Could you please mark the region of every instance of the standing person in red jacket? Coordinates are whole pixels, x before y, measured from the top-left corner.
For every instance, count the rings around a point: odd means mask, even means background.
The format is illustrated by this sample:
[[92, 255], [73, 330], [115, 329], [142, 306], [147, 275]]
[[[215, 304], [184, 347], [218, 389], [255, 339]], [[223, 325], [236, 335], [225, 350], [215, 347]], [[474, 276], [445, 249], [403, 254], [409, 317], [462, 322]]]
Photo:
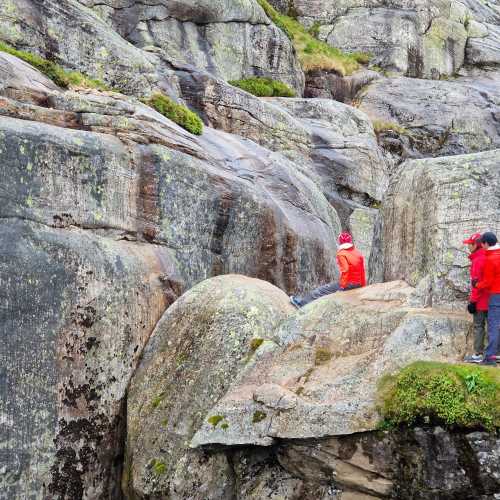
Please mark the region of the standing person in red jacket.
[[486, 335], [486, 324], [488, 313], [489, 292], [484, 289], [479, 289], [475, 286], [483, 279], [483, 273], [486, 260], [486, 251], [482, 246], [480, 233], [476, 233], [462, 242], [468, 245], [470, 252], [469, 258], [471, 263], [470, 270], [471, 290], [469, 298], [468, 311], [473, 315], [474, 333], [474, 354], [464, 357], [465, 362], [480, 363], [483, 359], [484, 347]]
[[291, 296], [290, 300], [293, 305], [299, 308], [321, 297], [337, 292], [366, 286], [366, 282], [364, 258], [362, 254], [354, 247], [352, 236], [348, 233], [344, 232], [339, 235], [338, 240], [339, 245], [337, 253], [337, 262], [340, 272], [340, 278], [339, 283], [331, 283], [321, 286], [302, 296]]
[[476, 287], [480, 290], [485, 290], [490, 293], [488, 313], [488, 344], [481, 364], [486, 365], [496, 365], [500, 333], [500, 247], [496, 235], [491, 232], [485, 232], [481, 239], [482, 244], [486, 251], [486, 259], [483, 274], [483, 278], [477, 283]]

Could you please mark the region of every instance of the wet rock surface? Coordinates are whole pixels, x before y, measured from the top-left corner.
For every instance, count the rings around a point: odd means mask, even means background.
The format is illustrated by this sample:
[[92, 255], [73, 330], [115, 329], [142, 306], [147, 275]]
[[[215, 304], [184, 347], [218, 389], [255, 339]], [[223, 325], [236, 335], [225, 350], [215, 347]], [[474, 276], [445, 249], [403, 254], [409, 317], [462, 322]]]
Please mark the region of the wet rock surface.
[[[487, 230], [500, 231], [498, 205], [499, 195], [497, 179], [500, 173], [498, 162], [498, 149], [488, 152], [433, 159], [413, 160], [403, 164], [400, 175], [395, 179], [383, 204], [384, 248], [385, 280], [403, 279], [414, 286], [420, 284], [425, 289], [431, 303], [447, 307], [462, 308], [469, 290], [468, 258], [464, 248], [462, 235]], [[427, 239], [428, 228], [432, 228], [432, 237]]]

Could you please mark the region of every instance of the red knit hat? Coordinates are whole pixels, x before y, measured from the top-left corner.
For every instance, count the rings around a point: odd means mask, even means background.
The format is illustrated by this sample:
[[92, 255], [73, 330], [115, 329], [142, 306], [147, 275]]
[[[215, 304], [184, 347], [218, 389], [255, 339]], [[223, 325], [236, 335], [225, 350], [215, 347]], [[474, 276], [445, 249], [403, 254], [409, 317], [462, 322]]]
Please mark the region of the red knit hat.
[[348, 233], [346, 232], [344, 232], [340, 234], [338, 238], [338, 242], [340, 245], [353, 242], [352, 236]]
[[481, 233], [474, 233], [471, 237], [463, 241], [464, 244], [476, 244], [480, 242], [482, 236]]

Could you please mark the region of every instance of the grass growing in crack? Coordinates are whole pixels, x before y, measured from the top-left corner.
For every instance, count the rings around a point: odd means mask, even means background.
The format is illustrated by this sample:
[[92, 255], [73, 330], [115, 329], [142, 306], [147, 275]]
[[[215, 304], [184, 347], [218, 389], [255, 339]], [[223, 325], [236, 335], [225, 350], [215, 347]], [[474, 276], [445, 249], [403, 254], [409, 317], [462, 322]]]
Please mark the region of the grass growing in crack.
[[491, 431], [500, 428], [500, 369], [463, 365], [456, 365], [434, 362], [417, 362], [408, 366], [395, 375], [383, 377], [379, 385], [379, 409], [384, 420], [381, 427], [386, 428], [393, 426], [426, 423], [471, 428], [481, 428]]
[[186, 130], [195, 135], [201, 135], [203, 132], [203, 123], [199, 116], [185, 106], [176, 103], [171, 98], [160, 92], [156, 92], [143, 102], [153, 108], [161, 114], [173, 121]]
[[408, 130], [404, 127], [396, 123], [376, 119], [372, 121], [373, 127], [376, 134], [378, 135], [383, 133], [392, 131], [401, 135], [409, 135]]
[[14, 56], [33, 66], [50, 79], [57, 85], [63, 88], [83, 88], [103, 90], [109, 90], [111, 89], [99, 80], [90, 78], [79, 72], [65, 70], [57, 64], [51, 61], [45, 59], [35, 54], [24, 51], [18, 50], [11, 46], [5, 43], [0, 41], [0, 51]]
[[296, 93], [286, 84], [269, 78], [255, 77], [238, 80], [234, 80], [227, 82], [231, 85], [239, 88], [259, 97], [295, 97]]
[[272, 7], [267, 0], [257, 0], [260, 5], [274, 24], [284, 32], [292, 42], [296, 50], [300, 62], [304, 71], [308, 72], [314, 70], [331, 70], [335, 71], [343, 76], [350, 75], [360, 67], [360, 65], [368, 63], [371, 57], [370, 54], [357, 52], [353, 53], [345, 53], [338, 49], [331, 46], [315, 37], [319, 34], [319, 25], [313, 26], [309, 31], [295, 19], [289, 16], [281, 14]]

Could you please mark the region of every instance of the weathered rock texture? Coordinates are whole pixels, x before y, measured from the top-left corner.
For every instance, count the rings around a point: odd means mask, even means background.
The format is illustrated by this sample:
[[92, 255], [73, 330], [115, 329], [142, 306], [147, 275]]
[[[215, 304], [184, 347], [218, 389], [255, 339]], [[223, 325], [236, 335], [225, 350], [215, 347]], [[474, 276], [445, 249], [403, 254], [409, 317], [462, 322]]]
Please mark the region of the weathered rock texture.
[[124, 399], [128, 381], [146, 342], [159, 317], [182, 290], [210, 276], [233, 271], [261, 277], [291, 291], [334, 279], [335, 236], [341, 228], [335, 211], [312, 181], [291, 161], [243, 139], [209, 129], [198, 139], [134, 99], [111, 93], [59, 91], [41, 75], [14, 58], [5, 57], [0, 86], [0, 169], [3, 182], [0, 193], [2, 310], [1, 339], [8, 349], [2, 350], [2, 398], [5, 402], [1, 424], [2, 498], [116, 498], [118, 494], [124, 433]]
[[[191, 439], [206, 417], [207, 410], [226, 393], [234, 378], [252, 359], [255, 350], [272, 329], [293, 310], [285, 293], [267, 283], [235, 275], [229, 275], [210, 279], [196, 286], [184, 295], [169, 309], [156, 328], [130, 389], [128, 408], [128, 429], [125, 486], [131, 497], [152, 497], [190, 498], [196, 487], [197, 473], [191, 478], [199, 454], [189, 449]], [[208, 495], [204, 498], [231, 498], [230, 492], [224, 493], [231, 485], [224, 470], [231, 467], [224, 456], [214, 455], [203, 467], [214, 482], [220, 477], [219, 495]], [[210, 425], [224, 428], [226, 420], [216, 418]], [[150, 433], [148, 429], [157, 429], [162, 431]]]
[[438, 79], [443, 76], [452, 75], [466, 64], [487, 65], [498, 65], [500, 60], [500, 16], [496, 4], [470, 0], [463, 2], [452, 0], [443, 1], [427, 0], [423, 2], [401, 1], [389, 3], [377, 0], [373, 2], [354, 0], [339, 3], [326, 0], [272, 0], [273, 4], [283, 12], [291, 12], [309, 27], [315, 24], [320, 37], [333, 46], [349, 52], [360, 51], [374, 55], [371, 64], [412, 77]]
[[[203, 425], [193, 438], [192, 445], [196, 446], [219, 443], [227, 445], [246, 444], [269, 445], [276, 439], [299, 439], [356, 433], [375, 429], [380, 418], [376, 410], [376, 386], [380, 377], [416, 360], [459, 361], [466, 350], [469, 321], [465, 314], [448, 314], [438, 310], [419, 308], [413, 289], [402, 282], [392, 282], [350, 292], [339, 293], [314, 302], [290, 317], [267, 337], [272, 343], [257, 350], [255, 364], [242, 372], [224, 397], [208, 412]], [[228, 424], [228, 429], [211, 426], [207, 419], [212, 415], [223, 415]]]
[[385, 280], [402, 279], [415, 286], [419, 283], [427, 289], [427, 293], [434, 304], [463, 307], [469, 288], [469, 279], [467, 251], [462, 242], [468, 234], [484, 230], [500, 231], [500, 214], [499, 210], [500, 190], [500, 180], [499, 149], [488, 152], [452, 157], [409, 161], [402, 165], [400, 175], [395, 179], [383, 204], [383, 228]]
[[189, 65], [192, 70], [206, 70], [223, 79], [235, 79], [255, 75], [269, 76], [290, 83], [301, 95], [304, 84], [304, 78], [290, 41], [283, 32], [273, 25], [255, 0], [234, 3], [229, 1], [176, 2], [147, 4], [137, 1], [114, 1], [102, 2], [67, 0], [60, 1], [8, 0], [0, 3], [0, 37], [13, 45], [57, 60], [66, 67], [87, 73], [133, 95], [146, 94], [158, 86], [176, 93], [176, 82], [171, 67]]
[[[419, 306], [419, 294], [402, 282], [388, 283], [324, 298], [299, 311], [290, 308], [285, 294], [266, 283], [240, 276], [222, 276], [202, 282], [184, 295], [168, 310], [156, 328], [132, 384], [128, 407], [127, 463], [124, 488], [127, 498], [240, 498], [257, 500], [263, 498], [312, 499], [361, 498], [423, 499], [473, 498], [474, 494], [493, 499], [500, 486], [499, 440], [492, 434], [451, 432], [436, 428], [389, 432], [358, 432], [374, 428], [377, 418], [374, 409], [374, 383], [380, 376], [416, 359], [452, 360], [460, 358], [466, 346], [470, 322], [465, 317]], [[241, 446], [260, 443], [261, 447]]]

